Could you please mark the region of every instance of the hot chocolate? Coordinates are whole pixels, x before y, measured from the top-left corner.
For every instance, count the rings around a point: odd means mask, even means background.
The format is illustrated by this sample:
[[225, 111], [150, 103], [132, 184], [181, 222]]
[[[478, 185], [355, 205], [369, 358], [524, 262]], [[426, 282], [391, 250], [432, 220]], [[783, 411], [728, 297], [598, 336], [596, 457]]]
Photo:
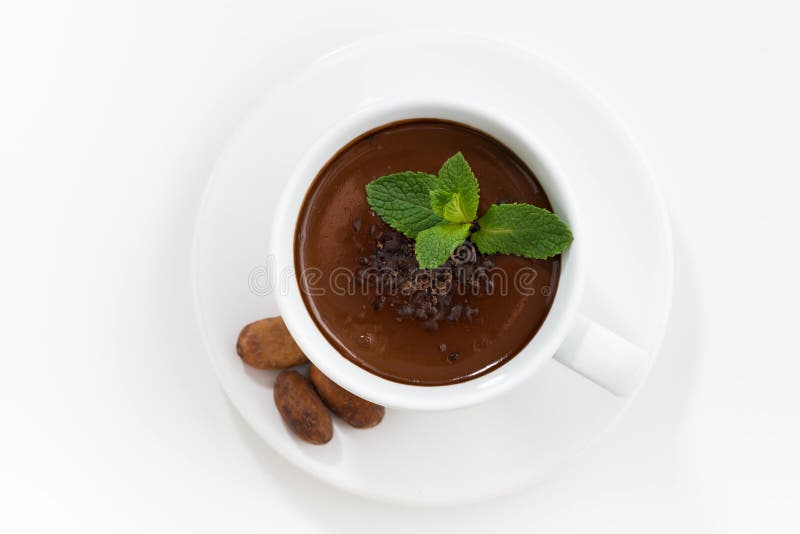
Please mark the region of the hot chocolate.
[[304, 301], [317, 327], [342, 356], [378, 376], [402, 383], [431, 386], [462, 382], [492, 371], [518, 354], [532, 339], [547, 316], [558, 285], [561, 256], [539, 261], [511, 255], [481, 255], [470, 241], [464, 241], [445, 264], [436, 269], [419, 269], [414, 254], [414, 241], [386, 225], [368, 206], [364, 186], [382, 175], [412, 170], [435, 174], [444, 160], [461, 151], [480, 182], [479, 214], [493, 204], [520, 202], [551, 209], [550, 202], [530, 169], [515, 154], [492, 137], [466, 125], [434, 119], [415, 119], [391, 123], [361, 135], [339, 151], [320, 171], [308, 191], [298, 219], [295, 241], [295, 263]]

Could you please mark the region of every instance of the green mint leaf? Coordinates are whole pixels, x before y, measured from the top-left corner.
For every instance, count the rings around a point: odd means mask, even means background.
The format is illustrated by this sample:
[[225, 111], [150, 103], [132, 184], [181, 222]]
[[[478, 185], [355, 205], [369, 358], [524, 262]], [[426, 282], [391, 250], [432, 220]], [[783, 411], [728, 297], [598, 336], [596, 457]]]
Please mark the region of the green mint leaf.
[[470, 222], [474, 217], [470, 218], [463, 203], [461, 195], [438, 189], [430, 191], [430, 200], [433, 211], [447, 221], [458, 223]]
[[371, 208], [387, 224], [411, 238], [415, 238], [419, 232], [446, 221], [431, 209], [430, 200], [430, 192], [436, 185], [438, 180], [435, 176], [426, 173], [409, 171], [389, 175], [379, 178], [366, 185], [367, 202]]
[[517, 255], [537, 259], [545, 259], [563, 252], [572, 241], [573, 237], [569, 228], [558, 216], [547, 210], [528, 204], [504, 204], [491, 206], [478, 222], [480, 229], [470, 237], [481, 253], [488, 254], [497, 253]]
[[444, 264], [453, 252], [469, 235], [470, 223], [460, 224], [441, 224], [422, 231], [417, 235], [415, 248], [416, 256], [420, 268], [427, 269], [436, 268]]
[[476, 178], [461, 152], [458, 152], [444, 163], [439, 172], [439, 180], [434, 191], [430, 195], [431, 206], [435, 213], [450, 222], [457, 223], [466, 223], [471, 222], [476, 218], [479, 199], [479, 186]]

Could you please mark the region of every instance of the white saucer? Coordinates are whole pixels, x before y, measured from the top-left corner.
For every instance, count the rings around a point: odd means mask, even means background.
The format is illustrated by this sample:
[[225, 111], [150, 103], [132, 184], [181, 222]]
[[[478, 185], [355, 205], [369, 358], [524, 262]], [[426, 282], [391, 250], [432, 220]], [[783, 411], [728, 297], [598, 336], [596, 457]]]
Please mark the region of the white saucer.
[[571, 181], [584, 215], [588, 278], [583, 312], [648, 350], [653, 361], [666, 324], [672, 292], [672, 247], [665, 210], [646, 163], [623, 128], [603, 104], [563, 72], [523, 51], [480, 38], [437, 34], [394, 34], [359, 42], [322, 57], [297, 76], [275, 87], [228, 143], [216, 166], [197, 220], [193, 266], [197, 314], [211, 360], [230, 399], [254, 430], [273, 448], [297, 466], [331, 484], [360, 495], [389, 501], [434, 505], [473, 501], [513, 491], [542, 479], [584, 447], [618, 417], [632, 399], [618, 399], [552, 360], [542, 367], [529, 382], [508, 395], [477, 407], [442, 413], [387, 412], [384, 422], [372, 430], [356, 430], [336, 421], [334, 439], [324, 447], [303, 444], [287, 432], [272, 402], [273, 373], [245, 368], [234, 351], [237, 335], [245, 323], [277, 313], [273, 297], [257, 294], [267, 257], [270, 218], [283, 183], [304, 150], [332, 124], [368, 103], [389, 97], [453, 96], [490, 106], [528, 126], [544, 142]]

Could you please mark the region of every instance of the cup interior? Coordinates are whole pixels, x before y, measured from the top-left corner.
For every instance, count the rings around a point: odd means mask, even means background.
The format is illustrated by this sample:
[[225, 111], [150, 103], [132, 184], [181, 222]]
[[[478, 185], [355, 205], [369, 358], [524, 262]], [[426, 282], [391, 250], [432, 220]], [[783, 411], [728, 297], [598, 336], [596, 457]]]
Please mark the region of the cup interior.
[[[581, 230], [574, 199], [567, 180], [536, 137], [506, 117], [470, 102], [431, 99], [384, 101], [365, 108], [335, 125], [311, 147], [298, 163], [283, 192], [272, 228], [273, 253], [278, 275], [276, 300], [287, 327], [309, 359], [335, 382], [353, 393], [376, 403], [395, 408], [421, 410], [442, 410], [469, 406], [486, 400], [509, 390], [522, 382], [554, 353], [563, 340], [576, 313], [583, 287]], [[295, 273], [294, 252], [295, 229], [305, 195], [320, 170], [341, 148], [363, 133], [392, 122], [416, 118], [430, 118], [460, 122], [488, 134], [507, 146], [533, 171], [548, 196], [555, 212], [569, 224], [575, 240], [563, 254], [559, 284], [552, 306], [538, 332], [523, 350], [505, 364], [486, 374], [464, 382], [438, 386], [416, 386], [394, 382], [368, 372], [341, 355], [320, 332], [306, 308]]]

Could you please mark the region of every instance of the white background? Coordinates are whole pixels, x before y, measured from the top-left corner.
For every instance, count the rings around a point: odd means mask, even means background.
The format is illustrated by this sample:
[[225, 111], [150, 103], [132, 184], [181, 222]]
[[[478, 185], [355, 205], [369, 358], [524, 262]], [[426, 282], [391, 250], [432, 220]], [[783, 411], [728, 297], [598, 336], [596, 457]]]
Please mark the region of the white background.
[[[0, 532], [487, 532], [798, 532], [800, 525], [800, 397], [798, 205], [800, 173], [800, 13], [796, 2], [676, 1], [458, 1], [212, 2], [2, 2], [0, 9], [0, 273]], [[252, 433], [224, 397], [202, 348], [192, 309], [189, 264], [193, 221], [210, 168], [233, 128], [272, 83], [334, 47], [376, 32], [406, 28], [453, 29], [488, 34], [523, 46], [560, 64], [601, 95], [629, 126], [652, 164], [671, 212], [676, 250], [675, 306], [661, 357], [639, 398], [620, 423], [553, 479], [522, 494], [465, 508], [413, 509], [364, 501], [323, 485], [284, 462]]]

